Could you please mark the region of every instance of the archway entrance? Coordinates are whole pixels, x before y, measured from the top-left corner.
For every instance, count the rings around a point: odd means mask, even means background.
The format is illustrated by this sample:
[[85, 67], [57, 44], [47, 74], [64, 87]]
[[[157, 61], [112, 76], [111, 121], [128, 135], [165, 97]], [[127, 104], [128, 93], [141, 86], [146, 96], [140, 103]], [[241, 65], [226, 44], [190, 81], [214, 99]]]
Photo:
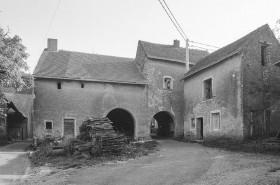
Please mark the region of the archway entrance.
[[118, 108], [117, 108], [110, 111], [107, 116], [113, 123], [114, 130], [118, 133], [123, 134], [126, 136], [133, 138], [134, 136], [134, 119], [131, 113], [124, 109]]
[[169, 112], [163, 111], [157, 113], [153, 116], [154, 120], [152, 120], [151, 127], [151, 133], [157, 136], [164, 137], [173, 137], [174, 133], [175, 126], [173, 117], [172, 116]]

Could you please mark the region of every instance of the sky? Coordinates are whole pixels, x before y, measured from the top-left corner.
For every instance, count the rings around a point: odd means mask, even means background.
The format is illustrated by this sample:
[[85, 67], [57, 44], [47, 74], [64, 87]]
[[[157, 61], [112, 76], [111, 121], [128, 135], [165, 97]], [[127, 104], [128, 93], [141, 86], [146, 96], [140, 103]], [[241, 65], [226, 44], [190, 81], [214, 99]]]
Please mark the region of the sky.
[[[18, 35], [22, 38], [22, 42], [27, 48], [27, 52], [30, 56], [27, 60], [31, 73], [32, 73], [44, 48], [47, 48], [47, 38], [51, 38], [58, 39], [58, 49], [62, 50], [75, 51], [131, 58], [135, 58], [138, 41], [142, 40], [155, 43], [172, 45], [174, 39], [180, 40], [180, 46], [185, 47], [185, 42], [168, 17], [158, 0], [46, 0], [0, 0], [0, 26], [6, 30], [9, 26], [10, 32], [10, 36]], [[244, 36], [250, 32], [267, 23], [273, 29], [276, 22], [280, 17], [280, 0], [207, 0], [165, 0], [170, 9], [182, 28], [189, 40], [215, 46], [222, 47]], [[205, 46], [191, 43], [189, 44], [208, 48]]]

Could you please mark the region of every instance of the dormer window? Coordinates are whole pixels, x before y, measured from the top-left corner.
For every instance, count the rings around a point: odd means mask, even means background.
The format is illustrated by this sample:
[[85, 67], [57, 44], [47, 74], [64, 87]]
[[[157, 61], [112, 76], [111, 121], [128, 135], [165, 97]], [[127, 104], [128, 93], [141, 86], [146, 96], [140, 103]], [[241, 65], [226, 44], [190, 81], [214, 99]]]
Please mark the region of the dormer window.
[[168, 90], [172, 90], [173, 88], [173, 83], [174, 79], [173, 81], [172, 77], [168, 76], [165, 76], [163, 79], [163, 89]]

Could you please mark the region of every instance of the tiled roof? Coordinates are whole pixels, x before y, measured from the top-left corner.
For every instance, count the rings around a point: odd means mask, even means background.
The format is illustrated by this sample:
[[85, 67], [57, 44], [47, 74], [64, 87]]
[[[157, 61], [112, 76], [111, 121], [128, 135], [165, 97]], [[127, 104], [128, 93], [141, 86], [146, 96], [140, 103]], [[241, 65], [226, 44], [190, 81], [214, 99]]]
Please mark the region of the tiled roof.
[[25, 94], [9, 93], [5, 93], [4, 92], [5, 96], [9, 102], [13, 102], [15, 106], [24, 116], [28, 117], [29, 114], [32, 108], [33, 96], [34, 95]]
[[198, 61], [197, 62], [184, 76], [184, 78], [185, 78], [194, 74], [197, 72], [209, 67], [231, 56], [240, 52], [245, 46], [249, 44], [252, 39], [259, 33], [266, 29], [270, 29], [268, 25], [266, 24], [255, 30], [247, 35], [232, 43], [210, 54]]
[[54, 52], [44, 51], [40, 58], [38, 63], [34, 71], [34, 77], [62, 78], [101, 81], [124, 83], [140, 84], [144, 84], [146, 83], [144, 78], [140, 72], [134, 61], [134, 59], [118, 57], [101, 55], [84, 53], [68, 51], [62, 51]]
[[[158, 44], [142, 41], [140, 39], [139, 43], [143, 46], [144, 50], [149, 58], [161, 59], [165, 60], [181, 62], [185, 63], [186, 59], [186, 49], [184, 48], [179, 47], [175, 47], [172, 45], [168, 45]], [[209, 53], [206, 51], [194, 49], [190, 49], [189, 51], [190, 57], [190, 63], [195, 63], [200, 59], [203, 57], [207, 56]]]

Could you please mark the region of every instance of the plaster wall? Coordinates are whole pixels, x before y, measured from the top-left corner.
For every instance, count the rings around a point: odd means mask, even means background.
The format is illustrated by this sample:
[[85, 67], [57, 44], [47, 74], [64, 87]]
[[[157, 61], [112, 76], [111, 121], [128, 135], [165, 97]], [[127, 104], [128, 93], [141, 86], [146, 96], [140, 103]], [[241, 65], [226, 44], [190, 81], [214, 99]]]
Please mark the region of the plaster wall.
[[[35, 90], [34, 111], [34, 135], [39, 138], [45, 137], [45, 129], [44, 120], [49, 120], [53, 121], [53, 127], [52, 136], [57, 137], [63, 135], [63, 118], [75, 118], [75, 134], [78, 135], [79, 127], [84, 119], [91, 116], [104, 117], [114, 108], [121, 108], [127, 110], [133, 115], [135, 122], [135, 138], [142, 137], [149, 137], [149, 126], [146, 121], [147, 101], [147, 91], [145, 85], [134, 85], [126, 84], [91, 82], [84, 82], [84, 88], [81, 88], [81, 81], [41, 79], [35, 79], [35, 85], [34, 92]], [[57, 82], [61, 82], [61, 89], [57, 89]]]
[[[169, 112], [172, 116], [174, 120], [175, 127], [174, 128], [174, 137], [178, 137], [183, 136], [183, 81], [180, 80], [185, 72], [185, 64], [176, 62], [160, 60], [153, 59], [149, 58], [145, 58], [144, 66], [142, 71], [144, 76], [147, 80], [148, 86], [148, 115], [147, 119], [149, 123], [153, 116], [157, 113], [161, 111], [165, 111]], [[167, 76], [173, 78], [173, 90], [167, 90], [163, 89], [163, 78]]]
[[[197, 131], [198, 127], [191, 129], [191, 118], [203, 118], [203, 140], [213, 140], [221, 138], [221, 137], [233, 139], [243, 139], [242, 104], [242, 96], [241, 73], [241, 55], [236, 55], [231, 57], [189, 77], [184, 80], [184, 137], [193, 140], [197, 139]], [[212, 77], [212, 84], [213, 98], [208, 100], [203, 100], [203, 82]], [[211, 122], [211, 112], [220, 112], [220, 129], [215, 131]]]

